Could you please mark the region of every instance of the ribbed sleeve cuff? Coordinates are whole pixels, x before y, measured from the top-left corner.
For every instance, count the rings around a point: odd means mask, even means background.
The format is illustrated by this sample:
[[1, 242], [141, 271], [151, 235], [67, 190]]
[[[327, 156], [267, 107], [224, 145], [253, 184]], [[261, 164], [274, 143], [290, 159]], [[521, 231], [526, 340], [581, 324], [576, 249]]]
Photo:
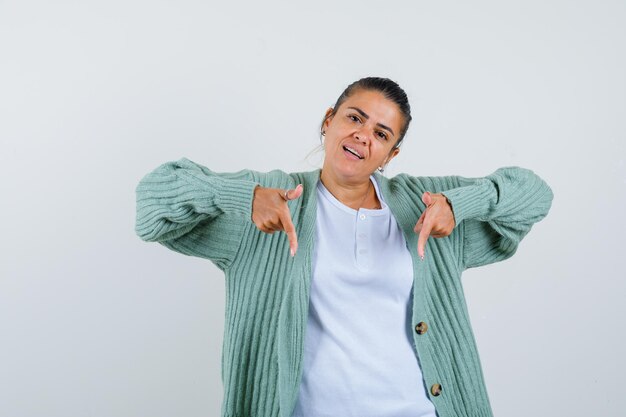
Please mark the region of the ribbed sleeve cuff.
[[228, 185], [221, 188], [218, 197], [218, 206], [225, 212], [232, 212], [239, 213], [247, 219], [251, 220], [252, 216], [252, 205], [254, 197], [254, 191], [258, 183], [252, 181], [242, 180], [228, 180]]
[[495, 186], [491, 181], [483, 179], [480, 183], [473, 185], [460, 187], [444, 191], [440, 193], [447, 197], [452, 207], [455, 220], [455, 226], [458, 226], [464, 219], [471, 218], [487, 218], [492, 207], [497, 201], [497, 191]]

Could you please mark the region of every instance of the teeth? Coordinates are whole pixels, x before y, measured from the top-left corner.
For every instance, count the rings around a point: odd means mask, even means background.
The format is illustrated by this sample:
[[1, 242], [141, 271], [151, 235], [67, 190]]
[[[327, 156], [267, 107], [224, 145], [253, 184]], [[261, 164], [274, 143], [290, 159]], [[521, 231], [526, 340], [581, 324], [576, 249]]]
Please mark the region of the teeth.
[[345, 146], [344, 147], [345, 149], [359, 157], [361, 159], [363, 159], [363, 157], [355, 150], [349, 147]]

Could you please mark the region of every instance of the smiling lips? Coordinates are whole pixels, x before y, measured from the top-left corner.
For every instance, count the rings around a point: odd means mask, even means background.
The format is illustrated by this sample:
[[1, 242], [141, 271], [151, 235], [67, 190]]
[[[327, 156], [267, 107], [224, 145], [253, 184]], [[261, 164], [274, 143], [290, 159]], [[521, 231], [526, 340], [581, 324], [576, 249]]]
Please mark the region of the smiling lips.
[[347, 146], [343, 146], [344, 151], [346, 151], [353, 155], [362, 160], [364, 158], [359, 152], [352, 148]]

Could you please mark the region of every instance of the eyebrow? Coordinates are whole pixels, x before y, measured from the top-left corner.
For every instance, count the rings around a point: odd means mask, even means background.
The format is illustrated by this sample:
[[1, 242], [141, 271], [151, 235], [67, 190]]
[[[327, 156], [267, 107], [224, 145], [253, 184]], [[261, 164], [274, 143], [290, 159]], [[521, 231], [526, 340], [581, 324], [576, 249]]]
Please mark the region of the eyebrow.
[[[369, 119], [369, 115], [368, 115], [362, 110], [356, 107], [347, 107], [348, 109], [352, 109], [357, 111], [360, 115], [366, 119]], [[389, 127], [383, 124], [379, 123], [377, 123], [377, 126], [379, 126], [384, 129], [388, 130], [394, 137], [395, 135], [392, 129]]]

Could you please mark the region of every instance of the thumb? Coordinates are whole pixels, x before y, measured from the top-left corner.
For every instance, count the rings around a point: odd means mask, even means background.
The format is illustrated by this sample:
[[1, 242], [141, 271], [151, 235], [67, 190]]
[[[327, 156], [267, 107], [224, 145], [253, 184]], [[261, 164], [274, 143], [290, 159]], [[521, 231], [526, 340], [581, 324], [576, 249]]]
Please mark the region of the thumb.
[[422, 196], [422, 200], [427, 206], [431, 204], [432, 200], [431, 194], [428, 192], [424, 192], [424, 193]]
[[298, 184], [298, 185], [295, 189], [289, 190], [288, 195], [288, 200], [293, 200], [298, 198], [302, 195], [303, 191], [303, 186], [302, 184]]

